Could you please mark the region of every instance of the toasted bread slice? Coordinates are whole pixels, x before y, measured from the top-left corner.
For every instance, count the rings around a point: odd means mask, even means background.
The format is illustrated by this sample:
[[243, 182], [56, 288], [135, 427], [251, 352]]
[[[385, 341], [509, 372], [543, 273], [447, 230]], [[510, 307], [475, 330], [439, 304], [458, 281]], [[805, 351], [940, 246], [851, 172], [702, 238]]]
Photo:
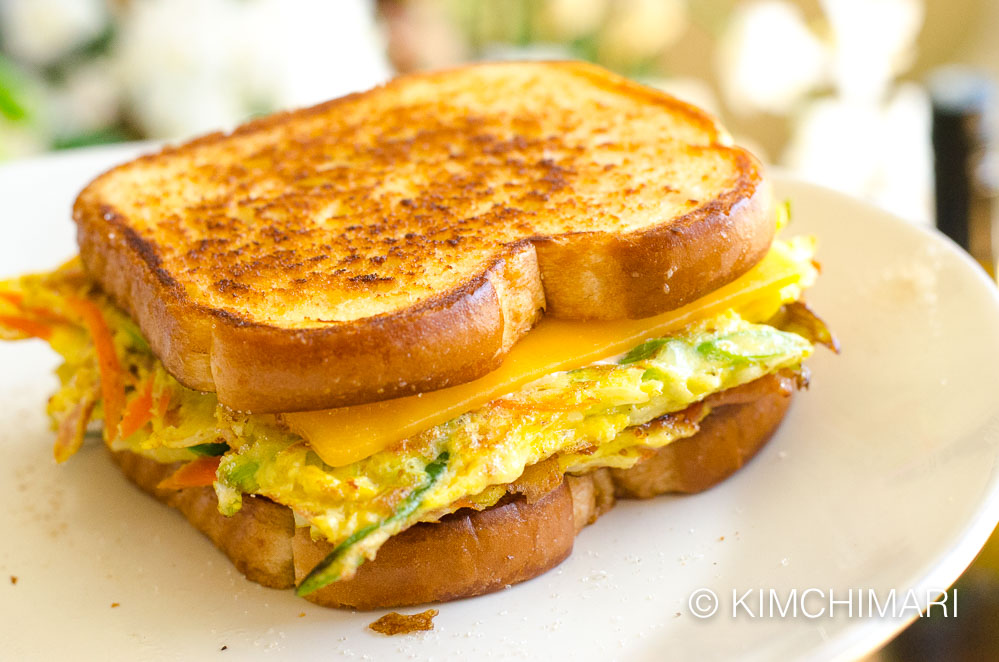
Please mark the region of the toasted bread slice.
[[386, 399], [469, 381], [495, 369], [510, 346], [539, 319], [540, 312], [571, 319], [640, 318], [675, 308], [736, 278], [763, 257], [774, 233], [769, 194], [758, 161], [730, 141], [710, 117], [687, 104], [589, 65], [565, 62], [488, 64], [399, 78], [375, 90], [252, 122], [229, 134], [214, 134], [114, 168], [91, 183], [78, 197], [73, 211], [86, 270], [132, 315], [169, 371], [190, 388], [217, 392], [221, 402], [236, 409], [263, 412], [317, 409]]
[[[323, 606], [374, 609], [456, 599], [490, 592], [539, 575], [558, 564], [571, 553], [575, 534], [612, 507], [616, 496], [645, 498], [670, 492], [696, 492], [705, 490], [738, 470], [764, 445], [782, 421], [791, 401], [796, 379], [783, 375], [771, 375], [713, 397], [714, 406], [694, 436], [673, 442], [630, 470], [600, 470], [581, 476], [567, 476], [559, 488], [533, 502], [518, 495], [482, 512], [462, 509], [437, 523], [420, 523], [387, 540], [373, 562], [363, 564], [351, 580], [334, 583], [306, 597]], [[125, 474], [142, 488], [177, 509], [218, 546], [249, 579], [273, 588], [291, 588], [334, 548], [329, 543], [312, 541], [306, 528], [295, 529], [291, 510], [263, 498], [244, 499], [244, 508], [231, 519], [218, 514], [216, 497], [212, 488], [189, 488], [178, 491], [157, 490], [156, 484], [176, 469], [125, 451], [114, 455]]]

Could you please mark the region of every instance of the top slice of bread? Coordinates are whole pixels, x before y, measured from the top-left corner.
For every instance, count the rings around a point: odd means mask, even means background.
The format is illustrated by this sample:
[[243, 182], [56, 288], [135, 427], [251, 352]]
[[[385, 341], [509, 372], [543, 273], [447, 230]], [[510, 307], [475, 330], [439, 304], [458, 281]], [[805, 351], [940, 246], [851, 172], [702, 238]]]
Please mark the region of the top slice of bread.
[[694, 107], [590, 65], [564, 62], [487, 64], [403, 77], [367, 92], [249, 123], [228, 134], [214, 134], [126, 163], [100, 176], [79, 195], [73, 211], [86, 270], [134, 317], [168, 370], [192, 389], [217, 392], [221, 402], [236, 409], [260, 412], [304, 410], [368, 402], [466, 382], [495, 369], [511, 346], [544, 314], [577, 320], [644, 317], [678, 307], [733, 280], [764, 256], [774, 232], [769, 193], [756, 159], [731, 143], [712, 118]]

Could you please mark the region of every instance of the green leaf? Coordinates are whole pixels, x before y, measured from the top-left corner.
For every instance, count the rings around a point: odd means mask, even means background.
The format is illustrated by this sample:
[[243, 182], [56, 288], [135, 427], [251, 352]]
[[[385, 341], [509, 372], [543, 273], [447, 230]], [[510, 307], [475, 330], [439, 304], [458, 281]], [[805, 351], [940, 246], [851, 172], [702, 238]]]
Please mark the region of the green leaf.
[[446, 469], [450, 454], [445, 450], [433, 461], [426, 466], [427, 482], [412, 492], [402, 503], [394, 514], [379, 523], [372, 524], [357, 531], [335, 547], [333, 551], [317, 564], [296, 589], [296, 594], [301, 597], [320, 589], [338, 580], [342, 572], [341, 562], [351, 547], [378, 529], [406, 519], [418, 509], [426, 492], [436, 484]]
[[657, 338], [646, 341], [630, 350], [623, 358], [617, 362], [621, 365], [628, 364], [648, 359], [652, 357], [670, 340], [666, 338]]
[[9, 61], [0, 54], [0, 116], [15, 122], [24, 121], [28, 116], [28, 109], [23, 100], [24, 92], [24, 81], [21, 75]]
[[109, 127], [88, 132], [58, 137], [54, 140], [53, 149], [60, 150], [127, 141], [129, 137], [125, 132], [113, 127]]

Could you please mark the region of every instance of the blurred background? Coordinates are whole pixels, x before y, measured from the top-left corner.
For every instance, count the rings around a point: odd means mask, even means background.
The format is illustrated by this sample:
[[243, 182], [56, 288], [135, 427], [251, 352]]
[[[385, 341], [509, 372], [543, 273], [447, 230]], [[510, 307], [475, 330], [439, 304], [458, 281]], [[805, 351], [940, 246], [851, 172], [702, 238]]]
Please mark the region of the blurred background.
[[[571, 57], [591, 60], [695, 102], [718, 115], [740, 141], [767, 160], [811, 179], [872, 201], [920, 224], [934, 221], [931, 81], [944, 65], [962, 64], [994, 81], [999, 77], [999, 2], [989, 0], [347, 0], [0, 0], [0, 160], [57, 149], [134, 139], [175, 139], [234, 125], [254, 115], [312, 103], [371, 86], [396, 73], [445, 66], [474, 59]], [[995, 163], [976, 166], [987, 193], [995, 187]], [[959, 103], [986, 105], [964, 85]], [[985, 121], [994, 128], [999, 123], [994, 114]]]
[[[704, 107], [719, 117], [739, 141], [765, 160], [806, 178], [873, 202], [917, 224], [940, 226], [992, 271], [997, 259], [993, 229], [999, 224], [996, 89], [999, 78], [999, 0], [304, 0], [0, 0], [0, 161], [63, 149], [128, 140], [177, 139], [233, 126], [251, 117], [284, 108], [308, 105], [382, 82], [395, 74], [482, 59], [519, 58], [578, 58], [594, 61]], [[999, 540], [995, 538], [961, 582], [963, 619], [924, 619], [878, 655], [884, 660], [999, 659]]]

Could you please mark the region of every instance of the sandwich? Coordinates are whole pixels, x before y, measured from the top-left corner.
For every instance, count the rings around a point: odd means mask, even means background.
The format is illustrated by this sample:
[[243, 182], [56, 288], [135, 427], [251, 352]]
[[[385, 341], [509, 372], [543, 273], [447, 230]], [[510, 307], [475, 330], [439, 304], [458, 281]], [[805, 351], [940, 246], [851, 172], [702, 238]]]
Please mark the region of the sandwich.
[[569, 556], [575, 535], [620, 499], [703, 491], [740, 469], [772, 435], [808, 374], [803, 364], [818, 343], [835, 348], [835, 338], [801, 298], [819, 274], [811, 238], [777, 236], [790, 211], [774, 201], [762, 167], [707, 114], [683, 102], [585, 63], [488, 63], [397, 78], [384, 86], [301, 110], [274, 115], [130, 161], [99, 176], [80, 193], [73, 207], [80, 256], [50, 272], [0, 281], [0, 332], [5, 339], [41, 338], [62, 356], [60, 387], [49, 401], [56, 461], [66, 461], [90, 438], [100, 437], [127, 478], [189, 518], [251, 580], [333, 607], [375, 609], [449, 600], [493, 591], [541, 574]]

